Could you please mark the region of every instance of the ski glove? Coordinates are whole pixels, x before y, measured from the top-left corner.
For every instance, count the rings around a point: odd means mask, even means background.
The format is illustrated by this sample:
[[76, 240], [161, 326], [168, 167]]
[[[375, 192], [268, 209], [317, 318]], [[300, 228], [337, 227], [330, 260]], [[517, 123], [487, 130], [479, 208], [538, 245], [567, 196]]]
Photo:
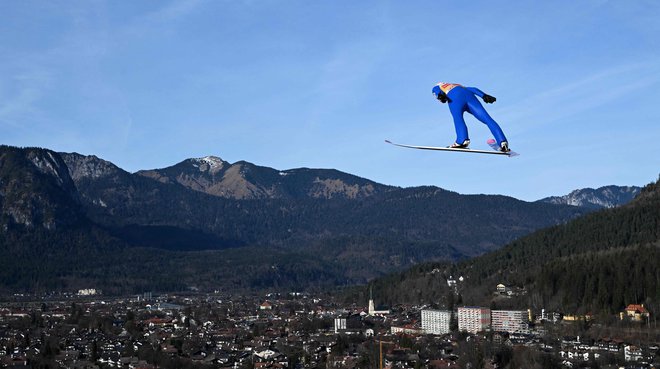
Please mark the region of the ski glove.
[[487, 94], [484, 94], [483, 99], [484, 102], [487, 103], [494, 103], [496, 100], [496, 98]]
[[451, 102], [447, 95], [441, 92], [441, 93], [438, 94], [437, 99], [442, 103], [447, 103], [448, 101]]

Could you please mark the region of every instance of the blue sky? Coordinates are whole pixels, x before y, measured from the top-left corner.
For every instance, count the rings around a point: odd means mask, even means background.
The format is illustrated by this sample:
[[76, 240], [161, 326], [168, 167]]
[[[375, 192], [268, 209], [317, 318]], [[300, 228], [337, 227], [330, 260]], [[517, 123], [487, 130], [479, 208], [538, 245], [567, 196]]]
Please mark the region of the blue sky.
[[[644, 185], [657, 179], [660, 172], [660, 16], [659, 1], [555, 1], [551, 2], [437, 1], [406, 2], [398, 1], [82, 1], [0, 1], [0, 144], [46, 147], [58, 151], [97, 155], [129, 171], [167, 167], [187, 158], [215, 155], [231, 162], [243, 160], [278, 169], [305, 167], [334, 168], [386, 184], [402, 186], [434, 185], [461, 193], [503, 194], [526, 200], [564, 194], [578, 188], [610, 185]], [[433, 99], [430, 88], [440, 80], [478, 87], [498, 99], [486, 107], [508, 136], [512, 149], [521, 153], [518, 158], [402, 149], [385, 144], [384, 139], [411, 144], [445, 146], [456, 138], [448, 108]], [[466, 114], [473, 148], [484, 148], [490, 134], [485, 126]]]

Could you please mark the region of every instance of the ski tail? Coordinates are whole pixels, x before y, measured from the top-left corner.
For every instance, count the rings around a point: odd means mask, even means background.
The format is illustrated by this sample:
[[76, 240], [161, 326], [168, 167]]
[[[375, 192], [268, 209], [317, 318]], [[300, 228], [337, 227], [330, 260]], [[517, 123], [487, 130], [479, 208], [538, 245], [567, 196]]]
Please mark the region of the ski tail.
[[[501, 149], [497, 143], [497, 142], [495, 139], [491, 138], [492, 139], [488, 139], [486, 143], [494, 150], [500, 152], [502, 152]], [[509, 152], [503, 153], [511, 157], [515, 156], [519, 156], [519, 154], [515, 152], [511, 151], [507, 151]]]

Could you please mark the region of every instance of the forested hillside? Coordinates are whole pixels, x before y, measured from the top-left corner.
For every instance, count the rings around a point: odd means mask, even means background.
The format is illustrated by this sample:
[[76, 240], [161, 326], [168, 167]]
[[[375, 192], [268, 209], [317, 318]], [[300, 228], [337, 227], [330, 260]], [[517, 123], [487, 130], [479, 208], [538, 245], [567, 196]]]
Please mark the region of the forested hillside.
[[501, 281], [527, 287], [536, 304], [554, 306], [569, 311], [618, 311], [628, 304], [637, 303], [657, 304], [660, 297], [660, 207], [660, 181], [647, 186], [633, 202], [620, 208], [605, 210], [587, 215], [566, 224], [540, 231], [515, 241], [502, 249], [465, 264], [469, 276], [477, 283]]
[[548, 228], [519, 239], [496, 251], [458, 264], [424, 264], [374, 283], [383, 299], [393, 302], [408, 300], [424, 302], [447, 302], [446, 280], [451, 275], [464, 278], [465, 282], [459, 284], [461, 302], [469, 304], [491, 304], [496, 284], [503, 283], [508, 286], [524, 288], [527, 294], [517, 300], [521, 307], [556, 309], [568, 312], [594, 312], [613, 313], [621, 310], [628, 304], [643, 303], [651, 309], [660, 312], [660, 207], [660, 181], [646, 186], [635, 200], [624, 206], [592, 213], [564, 224]]

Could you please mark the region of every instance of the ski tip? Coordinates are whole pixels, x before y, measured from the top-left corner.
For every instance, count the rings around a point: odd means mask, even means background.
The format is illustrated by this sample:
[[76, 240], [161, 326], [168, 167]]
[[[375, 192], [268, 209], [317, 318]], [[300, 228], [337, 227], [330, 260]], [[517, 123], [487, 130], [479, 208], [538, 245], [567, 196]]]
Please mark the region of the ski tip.
[[391, 145], [392, 142], [386, 139], [385, 141], [386, 143], [390, 143]]

